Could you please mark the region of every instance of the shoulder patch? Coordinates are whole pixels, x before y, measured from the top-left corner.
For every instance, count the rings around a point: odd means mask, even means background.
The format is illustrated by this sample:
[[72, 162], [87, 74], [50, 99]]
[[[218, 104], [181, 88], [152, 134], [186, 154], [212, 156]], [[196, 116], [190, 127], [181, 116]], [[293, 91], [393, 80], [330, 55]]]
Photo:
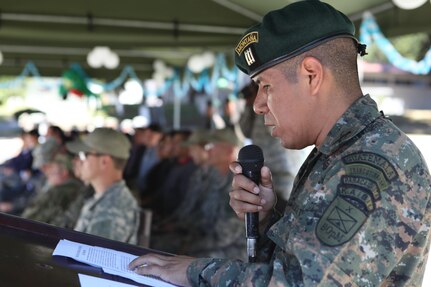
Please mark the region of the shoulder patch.
[[237, 53], [239, 57], [241, 54], [250, 44], [259, 42], [258, 32], [251, 32], [247, 34], [239, 41], [239, 42], [235, 49], [236, 53]]
[[385, 158], [377, 154], [369, 152], [358, 152], [356, 153], [350, 154], [342, 158], [343, 162], [347, 164], [360, 164], [360, 163], [372, 166], [381, 170], [387, 180], [391, 180], [397, 176], [397, 171], [389, 161]]
[[379, 187], [376, 182], [373, 181], [367, 178], [357, 176], [349, 175], [343, 175], [341, 178], [341, 184], [344, 185], [353, 185], [365, 190], [369, 191], [375, 200], [379, 200], [380, 198], [380, 192]]
[[380, 155], [368, 152], [359, 152], [357, 153], [350, 154], [342, 158], [342, 160], [346, 165], [346, 174], [351, 176], [355, 176], [367, 179], [373, 182], [377, 183], [379, 191], [383, 191], [389, 185], [389, 181], [393, 179], [398, 176], [397, 171], [389, 161]]
[[337, 194], [341, 197], [362, 210], [365, 214], [369, 215], [376, 207], [375, 200], [371, 194], [366, 190], [354, 185], [339, 185], [337, 189]]
[[341, 197], [337, 195], [334, 200], [325, 211], [322, 217], [320, 218], [315, 230], [316, 237], [324, 244], [328, 246], [339, 246], [349, 241], [353, 237], [368, 218], [366, 214], [359, 208]]

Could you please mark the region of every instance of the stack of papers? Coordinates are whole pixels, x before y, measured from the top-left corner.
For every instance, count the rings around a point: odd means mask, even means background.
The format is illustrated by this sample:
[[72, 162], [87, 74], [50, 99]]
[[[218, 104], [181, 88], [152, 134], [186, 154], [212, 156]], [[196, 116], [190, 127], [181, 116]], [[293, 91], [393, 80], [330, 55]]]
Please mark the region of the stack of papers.
[[140, 275], [128, 269], [128, 264], [138, 256], [127, 253], [105, 248], [83, 244], [63, 239], [57, 244], [52, 256], [63, 256], [71, 258], [77, 261], [85, 263], [96, 267], [100, 267], [106, 273], [116, 275], [133, 280], [134, 281], [151, 286], [170, 287], [175, 287], [176, 285], [171, 284], [160, 279], [148, 276]]

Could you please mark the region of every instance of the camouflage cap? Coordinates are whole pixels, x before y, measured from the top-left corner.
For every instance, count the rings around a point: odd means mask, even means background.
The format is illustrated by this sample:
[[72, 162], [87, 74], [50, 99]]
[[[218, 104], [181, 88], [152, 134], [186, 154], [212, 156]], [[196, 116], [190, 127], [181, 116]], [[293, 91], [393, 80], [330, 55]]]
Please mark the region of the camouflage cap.
[[79, 139], [75, 141], [66, 144], [67, 149], [71, 152], [76, 154], [80, 152], [91, 152], [100, 154], [104, 154], [121, 159], [128, 159], [131, 146], [130, 142], [125, 135], [111, 128], [96, 128], [92, 133], [83, 136]]
[[199, 129], [192, 132], [191, 136], [185, 141], [181, 144], [184, 146], [197, 145], [202, 145], [202, 146], [208, 143], [208, 140], [210, 132], [207, 130], [203, 130]]
[[46, 164], [51, 161], [56, 154], [61, 148], [61, 145], [53, 138], [48, 137], [45, 142], [35, 147], [32, 153], [33, 157], [32, 167], [36, 169], [40, 169], [44, 164]]
[[235, 146], [242, 146], [243, 142], [242, 141], [238, 136], [233, 129], [229, 128], [222, 128], [224, 129], [219, 129], [213, 130], [209, 133], [208, 142], [211, 143], [219, 143], [223, 142], [225, 143], [229, 143]]
[[248, 29], [235, 48], [235, 62], [239, 69], [252, 77], [266, 69], [313, 48], [329, 40], [339, 37], [350, 37], [354, 39], [355, 30], [354, 26], [348, 17], [328, 4], [315, 0], [307, 0], [293, 3], [278, 10], [271, 11], [263, 17], [262, 22]]
[[73, 166], [72, 157], [69, 155], [65, 153], [59, 153], [55, 155], [51, 161], [51, 162], [56, 163], [66, 168], [67, 170], [72, 171], [73, 171]]

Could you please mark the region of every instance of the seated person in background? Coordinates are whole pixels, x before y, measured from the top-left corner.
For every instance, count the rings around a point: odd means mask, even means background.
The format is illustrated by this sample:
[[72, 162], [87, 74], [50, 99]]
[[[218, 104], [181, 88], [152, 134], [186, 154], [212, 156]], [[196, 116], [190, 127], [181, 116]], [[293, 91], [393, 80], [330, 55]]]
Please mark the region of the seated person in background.
[[21, 151], [18, 155], [7, 160], [2, 164], [0, 166], [0, 202], [9, 201], [24, 189], [26, 183], [31, 176], [33, 171], [32, 169], [33, 157], [32, 152], [38, 144], [38, 139], [39, 135], [36, 129], [29, 131], [22, 131], [21, 135], [22, 145]]
[[195, 224], [196, 228], [190, 233], [188, 241], [184, 245], [180, 253], [200, 257], [212, 257], [238, 259], [245, 259], [246, 255], [246, 245], [244, 224], [243, 220], [240, 220], [232, 209], [229, 204], [229, 196], [233, 175], [229, 169], [229, 164], [236, 159], [239, 149], [243, 144], [231, 127], [218, 130], [212, 130], [209, 136], [208, 143], [205, 147], [208, 152], [208, 165], [216, 172], [211, 172], [209, 178], [209, 188], [201, 191], [200, 198], [201, 202], [198, 211], [193, 216], [188, 219], [189, 224]]
[[39, 136], [38, 131], [36, 129], [29, 131], [22, 131], [21, 136], [22, 142], [23, 144], [20, 152], [17, 156], [13, 157], [6, 161], [0, 166], [1, 170], [1, 174], [14, 172], [18, 174], [24, 171], [28, 171], [32, 169], [33, 156], [32, 153], [33, 149], [38, 145], [38, 140]]
[[142, 207], [147, 208], [154, 209], [154, 201], [156, 197], [158, 191], [163, 184], [166, 177], [174, 166], [175, 164], [175, 160], [173, 152], [174, 143], [173, 139], [175, 132], [171, 131], [164, 134], [157, 148], [157, 154], [160, 161], [152, 167], [148, 174], [147, 179], [147, 188], [141, 191], [140, 201]]
[[[161, 222], [156, 222], [152, 224], [152, 229], [151, 233], [152, 243], [150, 247], [167, 252], [176, 253], [180, 251], [187, 234], [189, 233], [189, 227], [182, 224], [193, 216], [196, 209], [199, 209], [201, 193], [209, 188], [209, 173], [215, 171], [210, 169], [208, 162], [208, 152], [204, 149], [207, 143], [209, 132], [205, 130], [197, 130], [192, 133], [188, 140], [182, 144], [188, 146], [190, 154], [194, 162], [198, 167], [191, 177], [189, 183], [189, 187], [181, 204], [175, 210], [172, 215]], [[165, 143], [166, 137], [162, 143]]]
[[33, 159], [32, 164], [32, 170], [29, 178], [24, 181], [20, 187], [15, 189], [6, 196], [3, 196], [0, 206], [0, 211], [20, 215], [32, 199], [42, 192], [46, 191], [45, 187], [46, 179], [45, 174], [47, 171], [48, 164], [59, 151], [60, 151], [61, 147], [54, 139], [48, 139], [42, 144], [38, 145], [33, 149], [32, 154]]
[[129, 188], [134, 192], [139, 193], [139, 190], [144, 190], [147, 186], [147, 179], [148, 173], [154, 165], [158, 163], [160, 160], [157, 153], [157, 148], [163, 135], [162, 128], [159, 124], [154, 123], [144, 128], [136, 128], [133, 137], [131, 154], [124, 170], [124, 178]]
[[63, 217], [65, 210], [67, 210], [72, 202], [76, 199], [83, 186], [82, 182], [74, 177], [73, 172], [72, 160], [70, 156], [64, 153], [58, 153], [46, 164], [46, 167], [42, 170], [46, 178], [46, 182], [42, 192], [38, 193], [36, 196], [25, 209], [22, 215], [22, 217], [47, 223], [52, 224], [57, 217]]
[[192, 136], [188, 142], [193, 157], [199, 168], [191, 177], [188, 189], [184, 199], [164, 226], [164, 230], [158, 230], [159, 234], [152, 235], [152, 248], [159, 249], [165, 251], [195, 256], [216, 256], [221, 258], [244, 259], [246, 254], [245, 239], [245, 233], [243, 221], [239, 219], [229, 205], [229, 192], [231, 187], [232, 175], [229, 169], [229, 165], [236, 157], [241, 142], [231, 128], [212, 131], [204, 135], [199, 139]]
[[162, 184], [155, 193], [153, 201], [150, 203], [149, 207], [153, 210], [154, 214], [153, 218], [154, 222], [159, 222], [170, 216], [171, 214], [183, 199], [187, 189], [190, 177], [197, 168], [197, 167], [192, 160], [189, 153], [188, 147], [182, 145], [184, 141], [186, 141], [191, 134], [191, 131], [185, 130], [174, 131], [172, 138], [172, 150], [173, 164], [170, 168], [168, 173], [163, 175], [164, 177]]
[[63, 130], [58, 126], [54, 125], [50, 125], [47, 129], [46, 135], [46, 138], [51, 138], [55, 139], [57, 143], [63, 147], [64, 147], [66, 140], [66, 136]]
[[[66, 210], [62, 214], [51, 219], [51, 224], [57, 226], [65, 228], [73, 229], [79, 217], [82, 207], [87, 199], [88, 199], [94, 195], [94, 190], [92, 186], [87, 182], [83, 182], [82, 186], [81, 186], [75, 199], [71, 202]], [[82, 179], [81, 173], [81, 169], [82, 163], [78, 156], [74, 156], [72, 161], [73, 165], [73, 173], [76, 179]]]
[[146, 147], [139, 162], [138, 171], [136, 182], [138, 190], [145, 190], [147, 187], [147, 179], [149, 171], [157, 164], [160, 160], [157, 153], [157, 147], [163, 135], [161, 126], [157, 124], [152, 124], [147, 127], [146, 131], [145, 140], [145, 145]]
[[137, 244], [137, 233], [139, 226], [139, 211], [137, 202], [126, 185], [122, 177], [123, 170], [129, 156], [130, 148], [130, 143], [125, 135], [110, 128], [97, 128], [91, 133], [74, 142], [70, 142], [66, 144], [67, 149], [72, 153], [77, 154], [82, 162], [81, 171], [81, 179], [91, 184], [95, 191], [94, 196], [87, 200], [83, 206], [75, 227], [75, 230], [115, 240], [133, 244]]

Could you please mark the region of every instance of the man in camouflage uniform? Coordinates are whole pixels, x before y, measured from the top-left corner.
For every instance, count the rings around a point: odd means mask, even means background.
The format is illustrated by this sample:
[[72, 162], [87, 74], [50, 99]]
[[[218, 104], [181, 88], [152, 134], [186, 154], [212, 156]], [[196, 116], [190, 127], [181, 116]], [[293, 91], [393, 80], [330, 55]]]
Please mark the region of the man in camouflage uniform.
[[270, 170], [266, 166], [261, 169], [261, 182], [258, 186], [241, 174], [241, 167], [234, 162], [230, 168], [235, 174], [230, 195], [231, 205], [241, 218], [245, 212], [259, 212], [261, 238], [259, 243], [257, 264], [223, 259], [196, 259], [182, 256], [166, 257], [151, 255], [141, 256], [128, 266], [141, 274], [156, 274], [165, 280], [185, 286], [358, 286], [421, 286], [428, 253], [431, 218], [430, 188], [431, 182], [430, 174], [422, 156], [411, 140], [378, 110], [375, 102], [368, 95], [362, 96], [357, 73], [356, 53], [364, 54], [364, 47], [354, 39], [354, 27], [347, 17], [327, 4], [317, 1], [299, 1], [267, 14], [261, 23], [249, 29], [236, 48], [236, 65], [250, 75], [260, 88], [253, 106], [256, 113], [264, 115], [266, 125], [272, 127], [272, 136], [279, 138], [283, 147], [299, 149], [311, 145], [316, 146], [299, 171], [286, 209], [282, 215], [272, 208], [275, 200]]
[[[68, 208], [59, 216], [56, 217], [51, 220], [51, 224], [61, 227], [66, 228], [73, 229], [75, 226], [80, 214], [82, 207], [86, 201], [94, 195], [94, 188], [88, 182], [84, 182], [80, 188], [78, 196], [70, 203]], [[76, 178], [81, 179], [82, 176], [81, 173], [82, 162], [77, 155], [73, 159], [73, 173]]]
[[68, 150], [78, 155], [82, 161], [81, 172], [81, 177], [83, 181], [91, 184], [95, 191], [94, 196], [87, 200], [83, 206], [74, 230], [100, 236], [115, 240], [134, 244], [137, 243], [137, 233], [139, 226], [139, 210], [137, 202], [126, 185], [121, 176], [129, 155], [130, 143], [126, 136], [110, 128], [98, 128], [93, 132], [74, 142], [66, 144]]
[[83, 186], [82, 182], [75, 178], [72, 171], [73, 168], [71, 159], [69, 155], [62, 153], [57, 153], [47, 164], [43, 171], [46, 177], [46, 182], [43, 188], [30, 203], [23, 212], [22, 217], [56, 225], [57, 224], [56, 220], [64, 217], [65, 211], [69, 208], [71, 204], [78, 196]]
[[243, 222], [238, 219], [229, 205], [229, 193], [231, 186], [232, 176], [228, 168], [230, 162], [235, 159], [240, 141], [233, 131], [229, 129], [211, 131], [195, 131], [185, 143], [189, 147], [192, 158], [199, 167], [194, 173], [190, 180], [188, 189], [184, 199], [172, 215], [153, 230], [151, 247], [163, 251], [185, 254], [192, 256], [198, 256], [245, 259], [245, 247]]
[[245, 237], [245, 232], [243, 221], [239, 219], [229, 205], [229, 193], [233, 176], [229, 169], [229, 163], [236, 159], [238, 150], [242, 143], [231, 127], [218, 130], [214, 130], [210, 132], [207, 139], [208, 143], [205, 147], [208, 153], [208, 159], [209, 171], [206, 178], [207, 188], [201, 190], [196, 194], [197, 200], [193, 211], [184, 223], [184, 226], [190, 225], [195, 227], [191, 231], [180, 253], [194, 256], [215, 257], [221, 258], [242, 259], [246, 258]]

